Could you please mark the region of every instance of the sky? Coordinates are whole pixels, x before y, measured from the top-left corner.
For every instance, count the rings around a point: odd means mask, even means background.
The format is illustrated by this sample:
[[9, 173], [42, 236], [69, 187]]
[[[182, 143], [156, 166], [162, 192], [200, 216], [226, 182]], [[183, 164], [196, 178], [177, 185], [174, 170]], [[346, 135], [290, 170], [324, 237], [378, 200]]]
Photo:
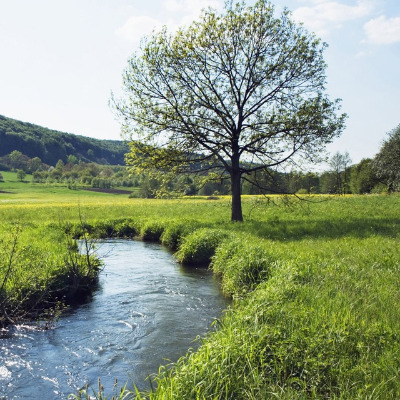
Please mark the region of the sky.
[[[123, 71], [130, 56], [139, 49], [140, 39], [155, 29], [165, 25], [172, 31], [198, 18], [202, 8], [211, 6], [222, 11], [225, 0], [0, 0], [0, 115], [36, 124], [57, 130], [102, 139], [121, 139], [120, 126], [109, 106], [110, 92], [121, 93]], [[331, 99], [342, 98], [342, 112], [349, 114], [343, 135], [328, 146], [330, 154], [349, 152], [353, 163], [375, 155], [390, 131], [400, 124], [400, 0], [272, 0], [278, 14], [285, 7], [289, 8], [297, 22], [302, 22], [309, 31], [313, 32], [329, 45], [325, 53], [327, 68], [327, 90]], [[254, 0], [245, 0], [248, 5], [254, 4]]]

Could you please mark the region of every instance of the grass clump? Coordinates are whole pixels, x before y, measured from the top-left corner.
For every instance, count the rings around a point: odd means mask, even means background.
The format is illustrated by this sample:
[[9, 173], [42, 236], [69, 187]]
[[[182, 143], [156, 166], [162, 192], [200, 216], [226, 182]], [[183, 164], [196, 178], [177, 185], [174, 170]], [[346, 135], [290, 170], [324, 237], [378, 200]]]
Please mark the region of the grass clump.
[[90, 293], [96, 285], [101, 264], [93, 252], [92, 245], [86, 237], [86, 251], [80, 253], [76, 240], [65, 234], [61, 228], [48, 226], [34, 227], [14, 225], [16, 226], [0, 226], [3, 233], [0, 243], [0, 326], [4, 326], [51, 315], [53, 310], [59, 309], [60, 303], [67, 304], [78, 303]]
[[[92, 237], [99, 238], [111, 238], [115, 237], [122, 238], [131, 238], [137, 235], [138, 231], [137, 224], [130, 218], [121, 218], [123, 219], [98, 220], [94, 221], [90, 226], [90, 232]], [[83, 229], [82, 230], [84, 233], [87, 228], [84, 224], [81, 224]]]
[[162, 221], [148, 221], [143, 224], [140, 229], [140, 239], [146, 241], [159, 242], [161, 241], [161, 237], [166, 227], [166, 222]]
[[210, 264], [211, 260], [214, 255], [217, 248], [222, 242], [223, 240], [227, 238], [229, 234], [225, 231], [218, 229], [201, 228], [201, 229], [196, 230], [184, 238], [184, 239], [176, 254], [178, 261], [186, 265], [194, 265], [205, 266]]
[[[130, 218], [123, 218], [121, 219], [110, 219], [87, 221], [72, 222], [68, 221], [63, 224], [63, 228], [66, 233], [77, 239], [82, 237], [87, 234], [94, 238], [132, 238], [137, 235], [139, 230], [138, 223]], [[55, 226], [54, 224], [50, 224], [51, 226]]]
[[236, 297], [241, 296], [254, 289], [260, 283], [267, 280], [270, 276], [272, 270], [275, 266], [277, 261], [275, 257], [269, 253], [265, 246], [247, 240], [240, 235], [231, 240], [223, 242], [216, 250], [212, 260], [211, 266], [213, 271], [222, 277], [222, 288], [224, 293]]
[[175, 220], [168, 223], [164, 230], [162, 234], [161, 239], [162, 244], [172, 250], [176, 251], [182, 243], [183, 238], [191, 233], [200, 226], [199, 222], [186, 220], [181, 221]]

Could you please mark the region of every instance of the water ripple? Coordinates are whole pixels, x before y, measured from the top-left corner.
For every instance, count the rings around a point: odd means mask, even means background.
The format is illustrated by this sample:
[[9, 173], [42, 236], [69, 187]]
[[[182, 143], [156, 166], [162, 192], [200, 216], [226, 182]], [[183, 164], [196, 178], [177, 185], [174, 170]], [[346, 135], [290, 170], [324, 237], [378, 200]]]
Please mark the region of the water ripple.
[[0, 399], [15, 400], [35, 398], [63, 399], [86, 384], [95, 387], [100, 376], [103, 385], [110, 393], [116, 377], [121, 381], [135, 382], [141, 390], [148, 386], [146, 378], [149, 374], [157, 372], [160, 364], [165, 364], [165, 360], [176, 360], [194, 345], [193, 341], [197, 335], [206, 332], [214, 319], [220, 316], [227, 303], [219, 291], [219, 286], [209, 271], [183, 269], [176, 264], [171, 255], [160, 246], [141, 242], [115, 240], [103, 242], [99, 251], [106, 255], [105, 268], [100, 277], [101, 288], [93, 297], [93, 301], [70, 311], [60, 319], [55, 329], [45, 330], [34, 324], [19, 325], [10, 329], [0, 331]]

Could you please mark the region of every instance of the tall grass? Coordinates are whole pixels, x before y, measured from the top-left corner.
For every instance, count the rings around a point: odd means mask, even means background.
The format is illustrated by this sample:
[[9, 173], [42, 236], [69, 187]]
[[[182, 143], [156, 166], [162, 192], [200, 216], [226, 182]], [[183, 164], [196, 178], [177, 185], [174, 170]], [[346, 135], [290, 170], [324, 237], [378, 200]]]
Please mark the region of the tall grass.
[[[255, 248], [272, 256], [261, 258], [270, 268], [258, 285], [245, 296], [239, 286], [233, 292], [241, 297], [235, 306], [221, 321], [217, 332], [205, 337], [199, 350], [180, 359], [172, 369], [166, 369], [156, 378], [157, 390], [142, 397], [153, 399], [262, 399], [285, 398], [289, 399], [330, 398], [353, 399], [380, 398], [398, 398], [400, 394], [398, 379], [400, 368], [399, 349], [400, 310], [399, 275], [399, 248], [392, 252], [394, 243], [380, 237], [371, 237], [361, 242], [353, 238], [321, 244], [308, 240], [285, 245], [275, 251], [270, 242], [253, 244]], [[244, 243], [246, 253], [241, 262], [249, 265], [251, 243]], [[220, 263], [227, 255], [218, 249], [213, 263]], [[249, 274], [245, 267], [240, 275], [244, 280]], [[258, 269], [260, 259], [255, 255], [253, 261]], [[228, 276], [232, 266], [226, 264]], [[381, 256], [390, 253], [389, 259]], [[220, 249], [232, 247], [226, 244]], [[289, 256], [295, 251], [296, 257]], [[329, 252], [328, 258], [322, 257]]]
[[2, 224], [0, 228], [1, 233], [0, 244], [0, 326], [38, 318], [49, 318], [52, 314], [55, 318], [61, 305], [79, 302], [91, 292], [96, 284], [101, 264], [92, 250], [90, 238], [83, 242], [86, 244], [83, 254], [79, 252], [76, 240], [65, 234], [61, 227], [47, 226], [36, 227], [10, 224]]

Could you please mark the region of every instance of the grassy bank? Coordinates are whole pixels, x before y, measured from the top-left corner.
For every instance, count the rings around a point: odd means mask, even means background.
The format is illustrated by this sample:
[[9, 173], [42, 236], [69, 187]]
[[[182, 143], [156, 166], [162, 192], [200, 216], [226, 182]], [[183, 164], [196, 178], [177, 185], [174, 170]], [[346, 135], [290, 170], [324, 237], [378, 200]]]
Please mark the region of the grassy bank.
[[[207, 204], [202, 205], [204, 218], [188, 220], [153, 218], [125, 221], [125, 231], [149, 240], [158, 240], [176, 250], [177, 259], [186, 264], [206, 264], [211, 261], [211, 268], [220, 275], [223, 290], [236, 299], [235, 305], [220, 322], [218, 331], [203, 339], [200, 349], [183, 357], [171, 368], [162, 369], [155, 379], [156, 389], [153, 393], [139, 394], [140, 399], [282, 399], [337, 398], [345, 399], [394, 398], [400, 397], [399, 372], [400, 295], [399, 196], [349, 197], [312, 204], [294, 203], [282, 205], [282, 199], [275, 199], [253, 208], [251, 219], [243, 224], [212, 222]], [[94, 221], [88, 228], [96, 235], [112, 232], [105, 222]], [[247, 209], [254, 207], [253, 199], [248, 199]], [[124, 231], [116, 229], [115, 234], [119, 235]]]
[[[244, 198], [244, 214], [246, 221], [242, 224], [228, 222], [230, 213], [229, 198], [211, 199], [138, 200], [114, 195], [55, 192], [42, 197], [20, 192], [15, 198], [0, 193], [0, 207], [1, 233], [8, 232], [18, 221], [25, 235], [20, 243], [26, 245], [31, 240], [37, 252], [54, 241], [54, 236], [78, 237], [85, 233], [94, 237], [118, 236], [132, 237], [161, 242], [176, 251], [176, 257], [185, 264], [208, 264], [220, 276], [223, 290], [235, 299], [234, 306], [218, 324], [218, 330], [203, 339], [198, 351], [187, 354], [171, 367], [163, 368], [155, 379], [155, 392], [136, 394], [139, 399], [305, 399], [316, 398], [355, 399], [384, 399], [400, 397], [399, 371], [400, 297], [399, 196], [352, 196], [336, 198], [317, 197], [308, 202], [287, 198], [273, 197], [266, 199], [251, 197]], [[48, 257], [60, 259], [55, 246], [47, 249]]]
[[18, 181], [15, 172], [2, 172], [4, 181], [0, 182], [0, 327], [39, 318], [45, 325], [55, 317], [65, 304], [78, 303], [88, 295], [96, 285], [101, 266], [93, 252], [83, 255], [79, 253], [76, 240], [66, 233], [62, 224], [58, 198], [68, 199], [66, 188], [55, 186], [51, 189], [44, 185], [31, 185], [28, 175], [23, 182]]
[[60, 309], [69, 304], [79, 303], [85, 299], [96, 286], [101, 264], [92, 251], [81, 255], [78, 250], [77, 241], [70, 236], [65, 234], [61, 227], [52, 225], [35, 226], [21, 221], [17, 223], [4, 223], [0, 225], [0, 327], [36, 319], [40, 319], [44, 326], [57, 316]]

